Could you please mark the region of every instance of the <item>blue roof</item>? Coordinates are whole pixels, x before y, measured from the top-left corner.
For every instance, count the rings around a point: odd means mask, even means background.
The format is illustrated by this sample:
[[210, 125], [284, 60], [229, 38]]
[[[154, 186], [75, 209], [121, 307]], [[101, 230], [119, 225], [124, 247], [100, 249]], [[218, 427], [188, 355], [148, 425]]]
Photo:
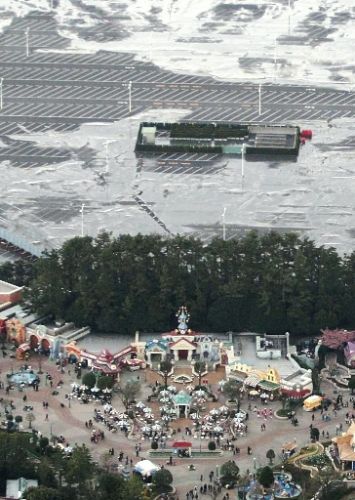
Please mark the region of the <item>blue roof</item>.
[[146, 350], [150, 350], [155, 348], [157, 347], [162, 350], [167, 350], [168, 346], [168, 340], [164, 339], [158, 339], [160, 340], [154, 339], [152, 340], [150, 340], [146, 343], [145, 348]]

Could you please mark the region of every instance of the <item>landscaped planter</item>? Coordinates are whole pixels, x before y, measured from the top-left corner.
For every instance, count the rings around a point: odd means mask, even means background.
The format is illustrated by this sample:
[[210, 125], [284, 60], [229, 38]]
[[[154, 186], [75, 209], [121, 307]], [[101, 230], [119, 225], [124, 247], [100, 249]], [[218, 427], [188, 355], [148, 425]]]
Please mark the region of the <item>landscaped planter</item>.
[[285, 410], [279, 409], [274, 412], [274, 416], [278, 419], [283, 420], [288, 420], [289, 418], [287, 414], [281, 414], [281, 415], [277, 412], [285, 412], [289, 413], [289, 410]]

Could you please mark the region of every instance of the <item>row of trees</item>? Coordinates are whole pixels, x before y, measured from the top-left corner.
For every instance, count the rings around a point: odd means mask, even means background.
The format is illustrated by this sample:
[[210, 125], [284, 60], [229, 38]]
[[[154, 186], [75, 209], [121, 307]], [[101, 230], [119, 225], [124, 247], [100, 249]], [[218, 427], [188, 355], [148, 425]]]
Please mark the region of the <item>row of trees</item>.
[[[80, 325], [89, 325], [95, 330], [104, 332], [131, 333], [136, 330], [152, 332], [166, 331], [176, 326], [175, 312], [180, 305], [186, 304], [191, 312], [193, 329], [216, 332], [252, 330], [278, 333], [289, 331], [295, 334], [316, 334], [325, 326], [350, 328], [355, 326], [355, 253], [342, 257], [332, 248], [317, 247], [313, 241], [298, 238], [295, 234], [281, 235], [273, 232], [263, 235], [251, 232], [244, 237], [227, 241], [216, 239], [206, 245], [196, 239], [178, 236], [166, 239], [156, 235], [121, 236], [116, 239], [105, 233], [95, 239], [88, 237], [70, 239], [60, 249], [49, 253], [22, 272], [29, 287], [28, 298], [32, 308], [41, 314], [52, 314]], [[9, 263], [4, 271], [11, 275]], [[0, 278], [6, 277], [2, 267]]]

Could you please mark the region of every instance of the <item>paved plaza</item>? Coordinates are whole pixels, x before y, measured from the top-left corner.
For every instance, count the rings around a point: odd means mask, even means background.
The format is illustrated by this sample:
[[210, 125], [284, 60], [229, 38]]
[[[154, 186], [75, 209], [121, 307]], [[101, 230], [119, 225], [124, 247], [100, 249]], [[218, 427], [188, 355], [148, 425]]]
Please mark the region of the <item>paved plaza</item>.
[[[46, 384], [44, 375], [42, 375], [39, 391], [35, 392], [31, 387], [21, 392], [14, 388], [7, 397], [4, 389], [0, 391], [0, 397], [12, 400], [16, 408], [12, 414], [25, 416], [23, 409], [25, 404], [34, 406], [35, 418], [33, 427], [48, 436], [64, 436], [67, 443], [71, 446], [84, 443], [89, 447], [95, 461], [102, 462], [104, 454], [113, 446], [115, 453], [112, 463], [117, 463], [117, 454], [121, 451], [135, 463], [142, 458], [149, 458], [150, 443], [149, 439], [144, 440], [139, 433], [128, 437], [123, 432], [111, 433], [103, 424], [94, 422], [94, 427], [105, 432], [105, 438], [96, 444], [90, 441], [91, 431], [85, 427], [85, 422], [94, 417], [94, 408], [101, 408], [95, 402], [84, 404], [75, 399], [71, 399], [69, 408], [68, 400], [65, 396], [71, 392], [71, 384], [77, 380], [72, 367], [65, 369], [65, 373], [61, 374], [54, 362], [45, 359], [42, 363], [42, 370], [49, 373], [53, 378], [53, 388]], [[275, 449], [276, 462], [281, 461], [281, 451], [284, 443], [295, 439], [299, 447], [309, 442], [309, 427], [311, 423], [321, 431], [329, 432], [330, 436], [335, 435], [335, 428], [338, 423], [344, 423], [345, 415], [348, 410], [344, 407], [329, 422], [321, 421], [320, 412], [315, 412], [315, 422], [311, 421], [311, 414], [299, 409], [296, 415], [299, 421], [299, 427], [294, 427], [289, 420], [280, 420], [275, 418], [259, 419], [255, 411], [249, 411], [248, 430], [247, 435], [237, 439], [234, 444], [240, 448], [240, 455], [236, 456], [225, 450], [219, 458], [207, 459], [193, 459], [196, 471], [188, 471], [192, 458], [176, 459], [176, 465], [172, 466], [171, 470], [178, 493], [183, 498], [186, 492], [196, 485], [200, 486], [200, 475], [207, 482], [209, 472], [230, 459], [234, 459], [243, 473], [248, 469], [252, 471], [259, 467], [267, 464], [266, 453], [269, 448]], [[136, 372], [124, 372], [123, 381], [139, 377], [142, 387], [139, 399], [146, 403], [147, 397], [151, 392], [150, 386], [157, 380], [162, 380], [156, 373], [148, 370]], [[173, 424], [177, 434], [171, 439], [192, 441], [194, 449], [206, 449], [209, 439], [201, 440], [185, 434], [184, 427], [192, 427], [191, 420], [181, 419]], [[224, 375], [224, 371], [221, 367], [217, 372], [209, 373], [206, 377], [213, 392], [218, 395], [218, 402], [211, 404], [217, 407], [225, 403], [225, 396], [218, 391], [218, 382]], [[7, 357], [0, 360], [1, 380], [6, 383], [6, 373], [18, 370], [23, 363]], [[241, 401], [241, 408], [247, 412], [249, 404], [261, 409], [266, 406], [259, 401], [250, 401], [245, 398]], [[112, 406], [121, 412], [125, 410], [117, 395], [113, 395]], [[322, 388], [330, 398], [335, 398], [335, 391], [332, 386], [324, 383]], [[135, 457], [135, 447], [138, 442], [141, 446], [140, 458]], [[34, 357], [29, 362], [37, 372], [38, 362]], [[168, 467], [165, 460], [151, 459], [156, 463]], [[279, 402], [267, 404], [274, 410], [280, 407]], [[43, 409], [43, 401], [49, 402], [48, 410]], [[261, 432], [261, 423], [265, 423], [267, 429]], [[58, 390], [58, 395], [52, 396], [53, 389]], [[251, 455], [247, 454], [247, 446], [251, 447]], [[23, 427], [27, 428], [28, 424], [24, 418]], [[169, 439], [166, 445], [168, 449], [172, 444]], [[59, 380], [63, 381], [63, 387], [58, 386]], [[23, 402], [24, 393], [27, 397], [27, 403]], [[176, 430], [180, 428], [180, 435]], [[48, 412], [48, 421], [45, 419]]]

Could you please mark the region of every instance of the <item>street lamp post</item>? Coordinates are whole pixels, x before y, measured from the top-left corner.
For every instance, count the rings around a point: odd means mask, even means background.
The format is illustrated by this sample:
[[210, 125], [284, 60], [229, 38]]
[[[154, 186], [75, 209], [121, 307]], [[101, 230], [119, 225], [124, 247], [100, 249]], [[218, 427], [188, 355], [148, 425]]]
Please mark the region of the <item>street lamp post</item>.
[[4, 109], [3, 108], [3, 80], [5, 79], [1, 78], [0, 79], [0, 110]]
[[222, 215], [222, 235], [223, 241], [226, 241], [226, 230], [225, 221], [226, 207], [224, 207]]
[[274, 80], [276, 80], [277, 76], [277, 39], [275, 36], [274, 41]]
[[130, 114], [132, 110], [132, 81], [129, 81], [128, 86], [128, 108]]
[[81, 237], [84, 237], [84, 209], [85, 205], [86, 204], [82, 203], [80, 211], [81, 215]]
[[242, 144], [241, 155], [242, 153], [241, 157], [242, 161], [241, 168], [242, 180], [244, 180], [244, 168], [245, 152], [245, 143]]
[[26, 48], [26, 57], [29, 57], [29, 35], [30, 29], [28, 26], [25, 31]]

